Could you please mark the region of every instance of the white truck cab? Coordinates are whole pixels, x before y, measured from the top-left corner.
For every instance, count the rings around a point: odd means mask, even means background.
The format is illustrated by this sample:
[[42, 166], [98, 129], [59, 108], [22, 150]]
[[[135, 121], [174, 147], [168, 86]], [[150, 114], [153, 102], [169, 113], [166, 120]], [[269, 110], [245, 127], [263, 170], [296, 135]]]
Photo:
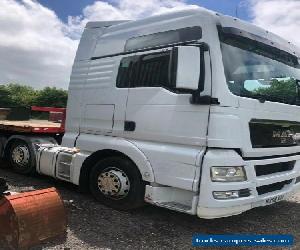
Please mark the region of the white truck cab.
[[300, 103], [298, 94], [300, 74], [299, 49], [276, 35], [243, 21], [200, 8], [198, 9], [166, 14], [134, 21], [89, 22], [84, 30], [74, 63], [70, 81], [67, 111], [66, 131], [61, 145], [39, 144], [37, 150], [37, 172], [70, 182], [90, 190], [96, 199], [111, 207], [119, 209], [137, 208], [145, 202], [205, 218], [215, 218], [235, 215], [255, 207], [268, 205], [286, 198], [300, 187], [300, 147], [298, 135], [300, 131]]

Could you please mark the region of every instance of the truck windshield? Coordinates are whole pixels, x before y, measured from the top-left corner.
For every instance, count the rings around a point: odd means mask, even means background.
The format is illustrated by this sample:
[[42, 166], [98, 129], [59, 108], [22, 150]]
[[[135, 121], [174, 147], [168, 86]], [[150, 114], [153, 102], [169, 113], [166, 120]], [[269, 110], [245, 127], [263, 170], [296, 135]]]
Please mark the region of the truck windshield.
[[238, 41], [228, 40], [230, 41], [222, 41], [221, 46], [223, 61], [228, 87], [232, 93], [239, 96], [289, 104], [294, 105], [300, 105], [299, 79], [300, 79], [299, 59], [292, 55], [277, 49], [270, 49], [270, 46], [266, 47], [245, 43], [245, 41], [242, 43]]

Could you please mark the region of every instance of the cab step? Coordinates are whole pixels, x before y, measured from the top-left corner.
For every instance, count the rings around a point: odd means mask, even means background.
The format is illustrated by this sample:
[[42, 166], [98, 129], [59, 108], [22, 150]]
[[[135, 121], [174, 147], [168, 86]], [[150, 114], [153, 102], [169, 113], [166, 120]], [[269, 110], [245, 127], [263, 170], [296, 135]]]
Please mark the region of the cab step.
[[146, 188], [145, 201], [152, 204], [162, 207], [181, 212], [189, 214], [195, 215], [198, 202], [198, 195], [194, 192], [177, 188], [164, 186], [153, 186], [147, 185]]

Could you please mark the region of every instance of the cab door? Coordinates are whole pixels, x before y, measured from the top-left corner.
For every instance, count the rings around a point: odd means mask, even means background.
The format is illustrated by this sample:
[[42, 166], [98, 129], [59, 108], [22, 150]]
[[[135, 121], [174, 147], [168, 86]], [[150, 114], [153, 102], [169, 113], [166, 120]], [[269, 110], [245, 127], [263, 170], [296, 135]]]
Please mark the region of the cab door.
[[[139, 147], [146, 155], [149, 159], [154, 171], [156, 182], [162, 184], [190, 190], [196, 189], [199, 178], [195, 178], [200, 172], [199, 156], [201, 157], [205, 152], [209, 109], [209, 105], [195, 105], [190, 103], [191, 93], [188, 91], [176, 89], [173, 82], [174, 72], [172, 72], [172, 48], [169, 48], [138, 53], [122, 59], [120, 70], [123, 64], [123, 73], [127, 70], [128, 75], [118, 80], [119, 85], [125, 87], [127, 81], [129, 84], [129, 88], [125, 119], [125, 136]], [[205, 79], [205, 88], [202, 94], [206, 91], [208, 95], [211, 91], [209, 57], [207, 53], [208, 60], [205, 64], [207, 73]], [[186, 65], [187, 70], [192, 69], [194, 65]], [[126, 81], [127, 76], [131, 79]], [[193, 72], [185, 72], [188, 74]]]

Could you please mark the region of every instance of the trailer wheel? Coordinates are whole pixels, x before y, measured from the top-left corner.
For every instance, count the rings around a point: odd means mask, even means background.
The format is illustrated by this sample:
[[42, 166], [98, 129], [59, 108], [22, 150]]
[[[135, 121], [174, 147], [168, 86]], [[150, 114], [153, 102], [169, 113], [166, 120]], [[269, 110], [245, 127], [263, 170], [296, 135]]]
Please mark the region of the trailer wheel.
[[25, 142], [21, 140], [18, 140], [13, 143], [10, 148], [9, 153], [9, 160], [12, 166], [14, 171], [21, 174], [31, 174], [35, 172], [35, 161], [33, 156], [33, 152], [30, 146]]
[[144, 204], [145, 187], [145, 183], [142, 179], [141, 175], [135, 164], [128, 159], [123, 157], [112, 157], [101, 160], [92, 168], [90, 175], [90, 188], [91, 192], [96, 199], [101, 202], [105, 205], [119, 210], [128, 210], [140, 207]]

